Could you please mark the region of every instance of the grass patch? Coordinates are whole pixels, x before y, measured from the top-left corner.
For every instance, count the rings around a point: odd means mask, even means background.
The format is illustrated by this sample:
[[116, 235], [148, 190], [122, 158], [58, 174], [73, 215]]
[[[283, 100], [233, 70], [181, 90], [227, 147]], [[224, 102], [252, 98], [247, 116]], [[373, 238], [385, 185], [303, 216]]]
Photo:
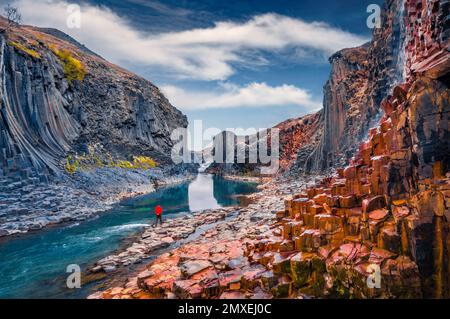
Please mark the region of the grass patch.
[[152, 158], [144, 156], [136, 156], [134, 157], [133, 158], [133, 163], [135, 167], [143, 169], [149, 169], [154, 168], [158, 165], [157, 164]]
[[115, 168], [130, 169], [148, 170], [157, 167], [158, 164], [151, 158], [146, 156], [133, 156], [131, 161], [127, 160], [114, 160], [110, 154], [101, 157], [93, 152], [92, 154], [88, 155], [85, 154], [81, 155], [76, 154], [67, 156], [64, 162], [64, 167], [67, 173], [74, 174], [78, 170], [86, 170], [104, 167]]
[[9, 44], [18, 50], [27, 54], [37, 59], [41, 59], [41, 55], [37, 52], [33, 50], [28, 48], [22, 44], [14, 41], [10, 41]]

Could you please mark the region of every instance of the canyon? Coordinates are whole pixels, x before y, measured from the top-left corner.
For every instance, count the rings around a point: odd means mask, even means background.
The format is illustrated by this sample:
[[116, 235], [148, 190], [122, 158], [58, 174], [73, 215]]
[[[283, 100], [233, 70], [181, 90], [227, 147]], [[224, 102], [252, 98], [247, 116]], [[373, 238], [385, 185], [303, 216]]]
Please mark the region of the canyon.
[[[372, 40], [363, 46], [341, 50], [330, 57], [331, 74], [324, 88], [323, 109], [314, 114], [288, 120], [275, 126], [280, 130], [280, 173], [258, 186], [259, 192], [247, 196], [249, 206], [212, 209], [184, 224], [182, 219], [174, 220], [158, 229], [147, 228], [129, 247], [97, 262], [89, 273], [115, 277], [115, 268], [139, 265], [124, 281], [91, 294], [92, 299], [205, 298], [239, 299], [244, 298], [450, 298], [450, 138], [448, 126], [450, 110], [449, 83], [450, 60], [449, 45], [449, 0], [386, 0], [382, 12], [382, 27], [374, 30]], [[196, 167], [174, 167], [168, 158], [171, 146], [170, 133], [175, 127], [186, 127], [187, 121], [151, 83], [105, 61], [73, 40], [61, 39], [55, 31], [20, 25], [5, 37], [1, 35], [1, 96], [0, 141], [1, 185], [9, 194], [0, 196], [0, 235], [8, 235], [49, 224], [47, 219], [41, 223], [47, 211], [30, 219], [39, 223], [19, 224], [31, 215], [25, 206], [36, 202], [35, 186], [42, 193], [56, 187], [48, 196], [61, 199], [60, 188], [66, 188], [67, 195], [77, 191], [68, 211], [83, 197], [92, 214], [105, 207], [97, 204], [101, 195], [128, 189], [127, 196], [153, 188], [152, 182], [186, 178]], [[211, 164], [207, 172], [219, 175], [259, 176], [260, 163]], [[74, 79], [69, 80], [60, 52], [67, 52], [86, 69]], [[150, 170], [134, 169], [104, 163], [135, 163], [139, 157], [152, 158], [160, 165]], [[73, 174], [67, 171], [68, 155], [89, 154], [78, 158], [90, 170]], [[45, 196], [37, 200], [46, 201], [57, 221], [65, 204], [49, 201]], [[183, 242], [200, 223], [212, 224], [198, 238]], [[372, 287], [366, 284], [375, 269], [379, 272], [381, 287]], [[16, 203], [19, 198], [25, 202], [20, 208]], [[108, 185], [116, 180], [114, 192]], [[98, 188], [103, 189], [97, 194], [89, 193]], [[156, 257], [151, 261], [145, 259], [151, 254]]]
[[[152, 191], [159, 185], [180, 182], [193, 177], [194, 167], [174, 167], [170, 158], [170, 151], [173, 144], [169, 134], [176, 128], [187, 126], [187, 117], [171, 105], [158, 88], [148, 81], [110, 63], [58, 30], [52, 29], [42, 29], [30, 26], [13, 26], [0, 35], [0, 67], [1, 71], [0, 94], [0, 183], [2, 190], [0, 194], [0, 236], [17, 234], [72, 220], [84, 220], [110, 208], [112, 204], [123, 198]], [[0, 17], [1, 30], [7, 29], [8, 21]], [[153, 170], [144, 170], [146, 165], [152, 166]]]
[[[384, 28], [374, 31], [373, 42], [360, 48], [343, 50], [331, 57], [332, 69], [330, 80], [325, 86], [324, 109], [318, 113], [322, 123], [321, 138], [308, 151], [298, 150], [303, 156], [294, 163], [304, 172], [316, 172], [312, 175], [297, 174], [294, 179], [281, 176], [260, 186], [261, 191], [253, 196], [254, 202], [233, 221], [225, 222], [208, 231], [198, 240], [163, 254], [122, 285], [95, 293], [90, 298], [122, 299], [137, 298], [258, 298], [450, 298], [450, 288], [450, 206], [449, 139], [448, 124], [450, 107], [449, 94], [449, 55], [448, 1], [387, 0], [382, 15]], [[380, 287], [369, 286], [366, 281], [374, 275], [374, 269], [380, 276]]]

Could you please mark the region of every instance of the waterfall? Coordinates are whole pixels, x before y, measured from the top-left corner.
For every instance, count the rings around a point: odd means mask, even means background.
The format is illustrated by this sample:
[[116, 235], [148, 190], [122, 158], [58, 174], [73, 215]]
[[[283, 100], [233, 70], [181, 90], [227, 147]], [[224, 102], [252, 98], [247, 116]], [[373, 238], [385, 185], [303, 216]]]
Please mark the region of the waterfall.
[[397, 85], [406, 81], [406, 60], [405, 53], [407, 41], [405, 21], [405, 12], [406, 14], [405, 5], [405, 0], [401, 0], [400, 8], [397, 13], [395, 18], [398, 23], [394, 23], [394, 34], [396, 37], [394, 45], [394, 57], [396, 58], [395, 71], [393, 82], [391, 88], [395, 87]]

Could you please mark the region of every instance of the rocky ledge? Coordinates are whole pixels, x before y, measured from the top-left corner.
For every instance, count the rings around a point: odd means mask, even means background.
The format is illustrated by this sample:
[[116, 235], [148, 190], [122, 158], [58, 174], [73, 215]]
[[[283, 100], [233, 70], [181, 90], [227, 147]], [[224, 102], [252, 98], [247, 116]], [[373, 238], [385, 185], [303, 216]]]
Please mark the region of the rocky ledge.
[[189, 171], [180, 171], [176, 175], [166, 169], [155, 168], [150, 170], [133, 170], [117, 168], [98, 168], [94, 170], [77, 172], [72, 178], [60, 183], [49, 184], [45, 183], [30, 185], [25, 182], [3, 183], [0, 195], [0, 237], [25, 233], [65, 222], [82, 221], [93, 217], [97, 214], [110, 210], [115, 204], [124, 199], [152, 192], [159, 186], [177, 184], [191, 179], [195, 176]]
[[[267, 298], [272, 296], [258, 285], [253, 285], [251, 290], [246, 295], [240, 286], [240, 279], [245, 274], [256, 283], [261, 278], [257, 275], [265, 272], [264, 267], [253, 262], [245, 255], [246, 244], [252, 240], [260, 238], [272, 228], [271, 223], [277, 211], [282, 209], [284, 205], [284, 200], [293, 190], [314, 184], [313, 180], [301, 180], [282, 183], [277, 179], [260, 186], [260, 192], [249, 196], [253, 203], [246, 207], [239, 209], [233, 208], [217, 210], [194, 214], [192, 221], [181, 219], [174, 220], [164, 228], [158, 229], [149, 228], [142, 237], [150, 236], [151, 242], [150, 246], [158, 248], [170, 246], [161, 242], [176, 240], [181, 237], [186, 237], [161, 255], [135, 275], [129, 278], [123, 286], [110, 288], [104, 291], [92, 294], [89, 298], [157, 298], [216, 297], [220, 294], [224, 298], [237, 298], [242, 297]], [[207, 224], [209, 219], [211, 225], [190, 239], [188, 235], [194, 233], [193, 223]], [[167, 233], [172, 234], [169, 239], [164, 237]], [[126, 261], [129, 254], [122, 253]], [[98, 262], [98, 268], [105, 260]], [[264, 277], [268, 276], [272, 273], [268, 271]], [[113, 258], [120, 259], [119, 255]]]
[[118, 268], [141, 262], [147, 258], [151, 257], [154, 253], [160, 250], [189, 240], [189, 236], [196, 232], [201, 233], [206, 230], [208, 226], [223, 220], [231, 215], [242, 211], [235, 208], [225, 208], [217, 210], [206, 210], [192, 214], [188, 214], [172, 219], [166, 219], [161, 226], [155, 227], [152, 225], [147, 226], [144, 231], [137, 240], [124, 250], [117, 254], [108, 256], [98, 261], [90, 270], [92, 272], [104, 272], [108, 273], [117, 270]]

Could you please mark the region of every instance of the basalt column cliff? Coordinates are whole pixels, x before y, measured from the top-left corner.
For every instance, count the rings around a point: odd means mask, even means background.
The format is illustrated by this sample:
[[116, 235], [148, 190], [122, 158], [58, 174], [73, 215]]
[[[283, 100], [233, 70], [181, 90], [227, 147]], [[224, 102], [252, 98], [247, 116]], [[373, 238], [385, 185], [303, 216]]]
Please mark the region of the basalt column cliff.
[[[110, 153], [113, 157], [126, 158], [128, 154], [151, 156], [162, 162], [167, 162], [172, 144], [170, 134], [174, 128], [187, 126], [186, 117], [173, 107], [154, 85], [143, 79], [104, 60], [59, 31], [22, 26], [18, 26], [0, 35], [1, 99], [0, 138], [0, 160], [3, 175], [10, 178], [21, 177], [23, 182], [28, 176], [46, 180], [50, 175], [61, 174], [60, 161], [70, 152], [89, 153], [89, 148], [94, 147], [102, 153]], [[6, 29], [6, 21], [2, 18], [0, 23]]]
[[392, 90], [395, 85], [404, 81], [404, 73], [405, 59], [404, 54], [406, 31], [408, 20], [404, 6], [404, 1], [389, 0], [385, 2], [381, 17], [381, 28], [374, 29], [372, 41], [361, 47], [341, 50], [329, 58], [332, 68], [329, 80], [324, 87], [324, 107], [322, 117], [324, 127], [321, 141], [305, 163], [300, 161], [299, 165], [307, 172], [321, 172], [340, 165], [346, 165], [356, 150], [358, 143], [363, 139], [367, 137], [368, 129], [376, 124], [380, 116], [380, 104], [383, 98]]
[[[73, 219], [82, 220], [99, 211], [107, 210], [110, 204], [132, 194], [149, 192], [154, 189], [154, 180], [165, 182], [169, 178], [173, 178], [170, 153], [173, 143], [169, 136], [175, 128], [187, 126], [187, 118], [169, 103], [156, 86], [146, 80], [110, 63], [58, 30], [15, 25], [9, 27], [7, 20], [0, 18], [0, 73], [0, 236], [18, 233]], [[183, 178], [184, 170], [179, 170], [178, 178]]]
[[[449, 42], [448, 16], [449, 1], [387, 1], [387, 11], [400, 7], [404, 21], [404, 51], [399, 53], [403, 62], [404, 82], [398, 84], [381, 102], [383, 113], [379, 125], [369, 130], [368, 139], [361, 144], [346, 169], [338, 169], [337, 174], [286, 201], [286, 210], [278, 213], [278, 224], [282, 229], [282, 239], [262, 245], [258, 243], [249, 246], [248, 254], [255, 260], [260, 260], [281, 275], [288, 275], [292, 280], [292, 288], [323, 296], [364, 297], [404, 297], [450, 298], [450, 156], [448, 123], [450, 114], [449, 79], [450, 64], [448, 48]], [[381, 289], [369, 289], [365, 281], [377, 265], [381, 272]]]

